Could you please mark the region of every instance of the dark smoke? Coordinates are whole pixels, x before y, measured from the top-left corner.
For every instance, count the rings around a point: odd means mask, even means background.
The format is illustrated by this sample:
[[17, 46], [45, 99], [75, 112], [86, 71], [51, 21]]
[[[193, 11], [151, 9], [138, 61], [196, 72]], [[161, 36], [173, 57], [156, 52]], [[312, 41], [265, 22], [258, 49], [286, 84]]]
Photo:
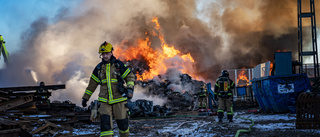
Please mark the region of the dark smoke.
[[[163, 26], [166, 38], [180, 50], [186, 53], [190, 52], [196, 63], [197, 74], [205, 79], [209, 81], [214, 81], [218, 76], [222, 69], [229, 69], [252, 68], [261, 63], [269, 61], [273, 61], [274, 53], [279, 50], [284, 51], [292, 51], [293, 60], [298, 60], [297, 18], [297, 0], [289, 0], [279, 1], [275, 0], [265, 1], [248, 0], [234, 1], [219, 1], [208, 6], [205, 10], [210, 16], [209, 25], [195, 17], [195, 12], [191, 12], [196, 10], [196, 5], [194, 1], [168, 1], [170, 15], [165, 18], [160, 18], [159, 21]], [[303, 6], [303, 10], [308, 9], [309, 3], [304, 0]], [[307, 25], [311, 22], [306, 22]], [[320, 4], [318, 1], [316, 5]], [[222, 8], [221, 5], [226, 7]]]
[[[105, 40], [117, 46], [124, 42], [127, 47], [135, 45], [138, 38], [145, 39], [145, 32], [151, 33], [154, 27], [150, 20], [154, 17], [158, 17], [167, 43], [174, 46], [184, 54], [190, 53], [195, 60], [194, 67], [195, 73], [201, 77], [207, 82], [215, 81], [222, 69], [237, 69], [245, 67], [253, 67], [264, 62], [273, 60], [274, 52], [284, 49], [293, 53], [293, 60], [297, 60], [297, 13], [296, 0], [217, 0], [213, 2], [188, 0], [181, 1], [177, 0], [154, 1], [150, 0], [116, 1], [95, 0], [91, 1], [85, 1], [72, 11], [67, 8], [62, 8], [52, 20], [42, 16], [33, 22], [20, 36], [20, 51], [10, 54], [12, 65], [0, 71], [0, 87], [9, 86], [32, 85], [36, 84], [30, 74], [31, 70], [37, 73], [38, 81], [44, 81], [48, 84], [65, 83], [71, 87], [68, 91], [78, 95], [73, 100], [78, 101], [84, 92], [89, 77], [95, 65], [99, 62], [98, 47]], [[160, 44], [158, 37], [151, 37], [151, 48], [158, 48]], [[197, 2], [204, 3], [201, 9], [197, 9]], [[136, 63], [144, 68], [148, 68], [145, 63]], [[308, 7], [308, 3], [303, 3], [304, 7]], [[200, 19], [199, 15], [204, 16], [204, 20]], [[320, 15], [316, 7], [316, 15]], [[315, 5], [320, 5], [318, 0]], [[305, 22], [305, 26], [311, 25]]]

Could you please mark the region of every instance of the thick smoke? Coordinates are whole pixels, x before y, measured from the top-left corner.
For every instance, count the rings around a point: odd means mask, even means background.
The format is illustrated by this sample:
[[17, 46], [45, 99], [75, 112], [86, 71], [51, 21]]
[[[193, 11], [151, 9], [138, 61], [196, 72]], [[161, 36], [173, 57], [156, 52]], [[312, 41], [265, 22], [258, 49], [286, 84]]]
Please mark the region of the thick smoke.
[[[150, 0], [142, 0], [120, 1], [94, 0], [90, 1], [84, 1], [73, 11], [63, 7], [54, 18], [40, 17], [31, 24], [20, 37], [20, 51], [10, 54], [12, 65], [0, 71], [0, 87], [34, 85], [43, 80], [47, 85], [56, 84], [67, 84], [67, 90], [56, 91], [52, 99], [67, 99], [79, 103], [93, 69], [100, 60], [97, 52], [98, 46], [105, 40], [116, 46], [126, 42], [129, 47], [139, 38], [143, 38], [146, 32], [150, 32], [154, 26], [147, 23], [154, 17], [158, 17], [167, 43], [174, 46], [184, 54], [190, 53], [195, 61], [194, 72], [208, 82], [213, 82], [220, 73], [221, 69], [235, 69], [245, 67], [252, 67], [256, 65], [273, 59], [273, 55], [276, 50], [283, 50], [292, 51], [293, 57], [297, 56], [297, 13], [296, 0], [236, 0], [217, 0], [213, 2], [188, 0], [168, 0], [164, 1]], [[153, 49], [160, 45], [158, 38], [151, 38]], [[32, 76], [31, 71], [37, 74], [37, 82]], [[197, 10], [197, 2], [205, 6]], [[320, 4], [317, 0], [316, 5]], [[304, 3], [305, 7], [309, 6]]]
[[140, 85], [136, 85], [135, 88], [135, 92], [133, 97], [131, 101], [135, 101], [140, 99], [144, 99], [148, 100], [153, 101], [154, 106], [155, 105], [159, 105], [161, 106], [163, 105], [167, 102], [167, 98], [165, 97], [162, 98], [158, 96], [151, 95], [147, 95], [148, 89], [148, 88], [141, 87]]
[[[292, 51], [294, 59], [297, 59], [297, 9], [297, 0], [291, 0], [278, 1], [274, 0], [268, 1], [246, 0], [235, 1], [227, 0], [212, 2], [200, 12], [209, 15], [208, 23], [201, 21], [195, 17], [195, 12], [190, 12], [196, 9], [194, 1], [172, 2], [169, 9], [172, 14], [166, 18], [159, 21], [164, 25], [163, 29], [167, 32], [166, 38], [177, 45], [179, 49], [185, 52], [190, 52], [196, 63], [196, 67], [198, 75], [203, 77], [208, 81], [214, 81], [218, 76], [222, 69], [239, 69], [245, 67], [254, 67], [258, 64], [273, 60], [274, 52], [281, 50]], [[309, 6], [307, 2], [302, 4], [306, 7]]]

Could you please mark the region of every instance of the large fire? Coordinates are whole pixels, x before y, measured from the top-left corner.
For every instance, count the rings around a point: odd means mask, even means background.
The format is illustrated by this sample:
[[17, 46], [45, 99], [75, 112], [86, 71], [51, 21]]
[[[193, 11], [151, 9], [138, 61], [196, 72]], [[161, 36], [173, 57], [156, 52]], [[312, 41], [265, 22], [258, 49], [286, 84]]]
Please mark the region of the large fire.
[[249, 80], [245, 73], [245, 70], [240, 70], [239, 74], [237, 76], [237, 85], [240, 86], [248, 86], [249, 84]]
[[[140, 60], [142, 59], [145, 60], [149, 68], [149, 69], [144, 71], [141, 75], [137, 73], [137, 80], [145, 80], [152, 79], [157, 76], [166, 72], [168, 68], [177, 68], [182, 73], [187, 73], [195, 79], [199, 78], [195, 75], [193, 75], [192, 67], [194, 60], [190, 53], [183, 54], [178, 50], [174, 48], [174, 45], [168, 45], [164, 39], [164, 35], [163, 35], [161, 27], [158, 21], [158, 18], [154, 17], [152, 21], [155, 25], [155, 30], [150, 34], [153, 36], [158, 36], [161, 43], [161, 48], [157, 49], [150, 48], [152, 44], [149, 37], [148, 32], [145, 32], [146, 38], [137, 40], [137, 44], [125, 49], [123, 48], [116, 48], [114, 52], [115, 56], [125, 60], [131, 60], [135, 59]], [[122, 43], [121, 45], [116, 45], [116, 47], [124, 47]]]

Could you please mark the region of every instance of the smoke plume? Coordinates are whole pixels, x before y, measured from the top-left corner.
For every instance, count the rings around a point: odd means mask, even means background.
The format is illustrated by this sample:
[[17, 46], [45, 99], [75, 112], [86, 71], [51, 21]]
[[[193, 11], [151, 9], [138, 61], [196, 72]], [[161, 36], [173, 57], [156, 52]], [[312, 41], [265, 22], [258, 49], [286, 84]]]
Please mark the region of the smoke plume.
[[[63, 7], [54, 18], [40, 17], [31, 24], [20, 37], [20, 51], [10, 54], [12, 65], [0, 71], [0, 87], [15, 86], [36, 85], [34, 78], [30, 75], [31, 71], [37, 74], [37, 81], [44, 81], [46, 85], [59, 84], [66, 84], [67, 90], [58, 91], [53, 94], [55, 99], [67, 99], [79, 103], [84, 92], [90, 76], [95, 65], [100, 62], [98, 51], [98, 47], [102, 42], [106, 41], [115, 45], [121, 45], [125, 43], [127, 47], [134, 45], [137, 39], [145, 37], [145, 33], [151, 34], [154, 25], [148, 22], [154, 17], [158, 17], [166, 42], [185, 54], [190, 53], [194, 60], [193, 72], [207, 82], [214, 82], [220, 73], [222, 69], [234, 69], [246, 67], [254, 67], [258, 64], [272, 60], [275, 51], [284, 49], [293, 53], [293, 57], [297, 60], [297, 13], [296, 0], [218, 0], [211, 2], [195, 0], [163, 0], [137, 0], [125, 1], [92, 0], [84, 1], [73, 11]], [[157, 48], [160, 44], [158, 37], [151, 37], [151, 48]], [[309, 7], [304, 2], [305, 7]], [[320, 4], [317, 0], [316, 5]]]

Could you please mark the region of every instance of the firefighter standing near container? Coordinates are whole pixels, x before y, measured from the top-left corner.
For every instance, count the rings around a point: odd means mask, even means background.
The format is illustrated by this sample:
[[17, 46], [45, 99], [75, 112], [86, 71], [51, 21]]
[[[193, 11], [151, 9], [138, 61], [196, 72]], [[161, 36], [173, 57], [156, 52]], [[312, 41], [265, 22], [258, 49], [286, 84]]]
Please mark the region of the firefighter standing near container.
[[232, 98], [232, 90], [234, 87], [234, 82], [229, 78], [229, 74], [227, 70], [223, 70], [221, 76], [216, 80], [214, 92], [214, 97], [216, 101], [218, 97], [218, 116], [219, 122], [222, 122], [222, 119], [224, 115], [224, 111], [226, 107], [227, 113], [227, 120], [228, 118], [229, 122], [233, 122], [233, 117]]
[[199, 112], [201, 112], [205, 111], [207, 102], [207, 93], [208, 93], [206, 88], [206, 84], [204, 84], [200, 89], [198, 93], [199, 101]]
[[[128, 116], [127, 99], [131, 99], [133, 95], [135, 77], [133, 73], [126, 67], [125, 67], [124, 63], [114, 57], [112, 52], [114, 47], [109, 43], [105, 42], [100, 45], [99, 50], [100, 56], [103, 60], [94, 69], [90, 79], [88, 87], [87, 87], [82, 99], [82, 106], [85, 107], [87, 106], [87, 102], [95, 90], [98, 85], [100, 85], [100, 91], [98, 101], [99, 99], [100, 105], [98, 111], [100, 115], [101, 123], [101, 131], [100, 136], [105, 137], [110, 137], [114, 134], [112, 128], [113, 130], [113, 126], [112, 117], [114, 116], [118, 125], [120, 134], [121, 137], [125, 137], [129, 136], [129, 123]], [[122, 82], [119, 86], [119, 83], [124, 80], [126, 83], [127, 87], [124, 87]]]

